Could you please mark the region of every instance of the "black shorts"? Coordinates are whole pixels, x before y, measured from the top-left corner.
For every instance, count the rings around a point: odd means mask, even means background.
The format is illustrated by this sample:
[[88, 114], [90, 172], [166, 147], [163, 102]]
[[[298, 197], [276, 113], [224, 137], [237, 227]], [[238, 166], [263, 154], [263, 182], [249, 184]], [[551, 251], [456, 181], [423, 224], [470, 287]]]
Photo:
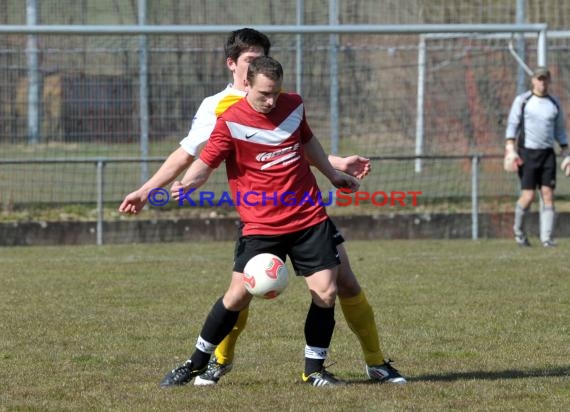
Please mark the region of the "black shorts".
[[308, 276], [316, 272], [338, 266], [340, 262], [336, 248], [338, 244], [334, 236], [337, 231], [331, 220], [328, 219], [316, 225], [293, 233], [278, 235], [252, 235], [240, 236], [236, 245], [234, 268], [235, 272], [243, 272], [246, 263], [254, 256], [260, 253], [271, 253], [278, 256], [284, 261], [289, 256], [297, 276]]
[[519, 149], [519, 154], [524, 164], [519, 168], [518, 172], [521, 183], [521, 189], [526, 190], [534, 190], [543, 186], [555, 188], [556, 180], [556, 157], [553, 149]]
[[333, 227], [333, 240], [336, 246], [340, 245], [340, 244], [344, 243], [345, 240], [342, 235], [338, 230], [334, 224], [329, 217], [329, 220], [330, 222]]
[[[344, 238], [336, 226], [329, 217], [328, 220], [333, 228], [333, 243], [337, 246], [345, 242]], [[234, 249], [234, 261], [238, 260], [237, 259], [238, 251], [241, 243], [240, 240], [243, 235], [243, 224], [241, 221], [238, 228], [237, 238]]]

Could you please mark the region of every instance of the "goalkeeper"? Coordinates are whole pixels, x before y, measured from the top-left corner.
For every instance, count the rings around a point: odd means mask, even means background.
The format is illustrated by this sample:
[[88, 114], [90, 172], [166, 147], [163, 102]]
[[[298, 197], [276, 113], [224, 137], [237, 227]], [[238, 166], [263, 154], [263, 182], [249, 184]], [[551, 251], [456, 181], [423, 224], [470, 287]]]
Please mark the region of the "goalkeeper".
[[556, 181], [556, 156], [554, 151], [555, 141], [560, 145], [562, 158], [561, 168], [566, 176], [570, 176], [570, 157], [563, 113], [559, 100], [549, 94], [549, 87], [551, 80], [551, 72], [545, 67], [538, 67], [532, 74], [532, 89], [516, 97], [510, 110], [506, 132], [506, 152], [504, 162], [504, 169], [509, 172], [518, 172], [521, 184], [521, 194], [516, 204], [513, 229], [516, 242], [519, 246], [527, 247], [531, 245], [525, 231], [525, 218], [534, 199], [535, 191], [539, 188], [542, 199], [540, 209], [540, 241], [545, 248], [555, 246], [553, 239], [553, 231], [555, 220], [554, 193]]

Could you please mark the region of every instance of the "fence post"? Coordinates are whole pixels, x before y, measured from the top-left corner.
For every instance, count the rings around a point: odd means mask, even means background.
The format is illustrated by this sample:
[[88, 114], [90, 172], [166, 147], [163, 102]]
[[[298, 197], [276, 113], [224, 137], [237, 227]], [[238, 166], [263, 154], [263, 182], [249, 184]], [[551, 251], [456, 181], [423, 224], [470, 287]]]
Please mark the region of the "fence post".
[[[147, 161], [149, 154], [149, 130], [150, 126], [149, 111], [149, 87], [148, 64], [148, 43], [146, 35], [142, 34], [139, 37], [139, 107], [140, 143], [140, 157], [146, 161], [141, 162], [141, 185], [149, 179], [149, 165]], [[138, 0], [138, 22], [139, 26], [146, 26], [146, 13], [147, 5], [146, 0]]]
[[104, 172], [105, 160], [99, 159], [96, 163], [96, 176], [97, 198], [97, 214], [96, 237], [96, 245], [103, 245], [103, 233], [104, 211]]
[[[522, 93], [527, 90], [528, 86], [527, 85], [528, 82], [524, 68], [519, 65], [517, 69], [517, 95]], [[516, 0], [516, 24], [524, 24], [526, 19], [526, 0]], [[523, 62], [526, 60], [526, 55], [524, 33], [517, 34], [516, 50], [517, 54]]]
[[537, 66], [547, 66], [548, 62], [547, 53], [548, 53], [547, 32], [546, 28], [539, 31], [538, 37], [537, 48]]
[[[301, 95], [302, 93], [303, 67], [303, 35], [300, 33], [296, 35], [296, 92]], [[304, 0], [297, 0], [296, 5], [296, 21], [297, 25], [302, 25], [304, 22]]]
[[[36, 34], [29, 34], [27, 38], [26, 55], [27, 61], [28, 85], [27, 98], [28, 96], [27, 111], [28, 143], [33, 144], [39, 143], [40, 139], [40, 82], [38, 48], [38, 40]], [[27, 24], [31, 26], [37, 25], [38, 17], [38, 9], [36, 0], [27, 0], [26, 4]]]
[[474, 154], [472, 158], [472, 180], [471, 185], [472, 191], [471, 195], [472, 211], [472, 240], [478, 240], [478, 188], [479, 174], [479, 170], [480, 154]]
[[[419, 156], [423, 155], [424, 141], [424, 103], [425, 83], [426, 61], [426, 38], [424, 35], [420, 35], [420, 39], [418, 47], [418, 67], [417, 90], [416, 115], [416, 137], [415, 154]], [[420, 173], [422, 169], [422, 159], [418, 157], [415, 160], [415, 172]]]
[[[340, 122], [339, 115], [340, 111], [339, 104], [339, 90], [338, 69], [339, 65], [338, 56], [340, 46], [338, 33], [329, 34], [329, 54], [330, 76], [330, 123], [331, 145], [330, 154], [336, 155], [338, 153], [340, 130]], [[339, 10], [337, 0], [329, 0], [329, 24], [332, 26], [338, 25], [339, 19]]]

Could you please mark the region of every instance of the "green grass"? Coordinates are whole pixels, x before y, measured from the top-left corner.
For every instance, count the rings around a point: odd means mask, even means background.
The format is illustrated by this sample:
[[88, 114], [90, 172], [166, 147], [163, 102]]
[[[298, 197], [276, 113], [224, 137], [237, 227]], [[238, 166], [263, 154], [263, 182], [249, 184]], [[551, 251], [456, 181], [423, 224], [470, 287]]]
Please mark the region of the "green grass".
[[303, 280], [295, 278], [284, 295], [274, 301], [254, 300], [247, 328], [238, 342], [235, 369], [214, 388], [183, 387], [172, 390], [161, 390], [157, 384], [166, 372], [189, 355], [210, 306], [228, 285], [232, 243], [218, 243], [9, 248], [0, 249], [0, 411], [25, 410], [201, 410], [205, 411], [324, 410], [329, 411], [384, 410], [553, 410], [567, 410], [570, 406], [570, 347], [568, 343], [570, 319], [570, 288], [567, 253], [568, 241], [562, 240], [558, 249], [517, 249], [511, 241], [411, 241], [347, 242], [352, 264], [373, 306], [386, 355], [395, 360], [395, 366], [410, 379], [406, 387], [366, 384], [360, 348], [339, 312], [330, 356], [332, 372], [353, 383], [343, 389], [323, 390], [298, 384], [303, 354], [303, 323], [309, 301]]

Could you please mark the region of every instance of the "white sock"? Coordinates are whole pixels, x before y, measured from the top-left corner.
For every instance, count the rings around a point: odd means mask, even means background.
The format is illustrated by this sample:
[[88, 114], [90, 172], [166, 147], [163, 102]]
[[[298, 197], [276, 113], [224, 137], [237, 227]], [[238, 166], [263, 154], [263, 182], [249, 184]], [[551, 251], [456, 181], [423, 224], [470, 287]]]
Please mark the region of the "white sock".
[[540, 237], [542, 242], [552, 241], [553, 230], [554, 226], [555, 218], [555, 211], [553, 206], [544, 206], [540, 212]]
[[195, 346], [198, 350], [205, 353], [212, 354], [215, 350], [217, 346], [205, 340], [200, 336], [199, 336], [197, 340], [197, 342]]

